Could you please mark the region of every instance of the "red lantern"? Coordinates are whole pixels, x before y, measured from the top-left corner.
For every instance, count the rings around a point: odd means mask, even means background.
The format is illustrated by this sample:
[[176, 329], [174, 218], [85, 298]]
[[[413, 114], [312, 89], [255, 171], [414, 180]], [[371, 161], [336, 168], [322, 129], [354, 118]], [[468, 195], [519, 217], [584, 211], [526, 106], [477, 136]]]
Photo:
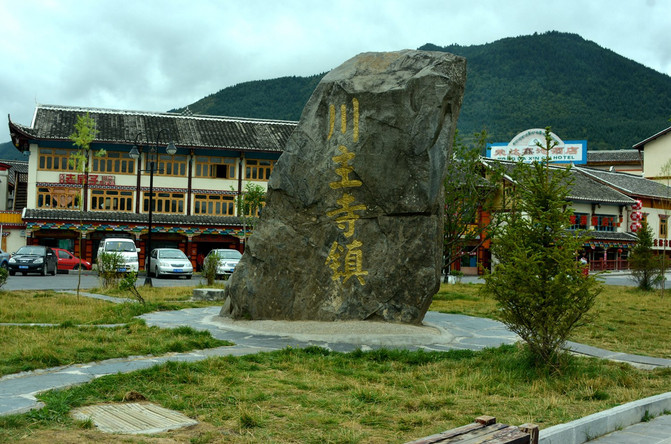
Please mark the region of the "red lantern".
[[632, 204], [632, 209], [635, 210], [641, 210], [642, 208], [642, 201], [640, 200], [636, 200], [634, 204]]
[[586, 215], [582, 215], [580, 219], [581, 220], [580, 224], [583, 225], [587, 225], [587, 217]]
[[571, 215], [570, 218], [570, 223], [571, 225], [575, 225], [576, 223], [576, 217], [575, 215]]

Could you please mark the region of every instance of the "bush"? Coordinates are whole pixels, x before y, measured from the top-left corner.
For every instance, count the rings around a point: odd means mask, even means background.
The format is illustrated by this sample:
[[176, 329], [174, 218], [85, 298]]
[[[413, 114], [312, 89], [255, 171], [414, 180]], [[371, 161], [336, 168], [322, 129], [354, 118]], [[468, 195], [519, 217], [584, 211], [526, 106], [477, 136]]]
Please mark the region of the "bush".
[[8, 271], [6, 268], [2, 267], [0, 267], [0, 287], [4, 286], [5, 282], [6, 283], [8, 276]]
[[97, 257], [98, 267], [98, 273], [104, 288], [116, 287], [123, 274], [117, 270], [124, 267], [125, 263], [121, 254], [116, 252], [103, 252]]
[[639, 289], [646, 291], [654, 289], [655, 285], [660, 285], [664, 278], [664, 268], [661, 259], [652, 248], [653, 244], [653, 234], [651, 229], [645, 220], [642, 224], [642, 228], [637, 231], [637, 242], [633, 249], [629, 258], [629, 261], [632, 272], [632, 277], [636, 282]]
[[221, 259], [219, 253], [213, 252], [206, 257], [204, 261], [203, 266], [202, 274], [206, 279], [208, 285], [213, 285], [216, 278], [218, 266]]

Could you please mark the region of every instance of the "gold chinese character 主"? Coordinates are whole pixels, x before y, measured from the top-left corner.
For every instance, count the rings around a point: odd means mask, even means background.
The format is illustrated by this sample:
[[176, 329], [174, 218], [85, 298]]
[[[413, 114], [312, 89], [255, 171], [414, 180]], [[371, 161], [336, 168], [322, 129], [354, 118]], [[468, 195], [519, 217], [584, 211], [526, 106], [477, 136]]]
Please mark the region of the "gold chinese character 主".
[[363, 186], [361, 180], [350, 179], [349, 175], [354, 171], [354, 167], [348, 163], [355, 158], [355, 153], [350, 152], [346, 147], [341, 145], [338, 148], [342, 154], [332, 157], [333, 161], [339, 164], [341, 166], [334, 171], [341, 177], [341, 181], [331, 182], [328, 185], [333, 189], [357, 187]]
[[366, 210], [366, 206], [362, 204], [355, 205], [351, 205], [355, 199], [350, 193], [344, 193], [342, 197], [336, 201], [341, 206], [338, 209], [327, 212], [327, 216], [332, 217], [343, 214], [335, 220], [339, 229], [344, 230], [345, 237], [350, 237], [354, 234], [355, 222], [361, 217], [354, 212]]
[[347, 250], [345, 253], [345, 248], [334, 241], [325, 262], [332, 270], [332, 280], [336, 281], [343, 278], [343, 283], [347, 282], [352, 277], [356, 277], [361, 285], [366, 285], [363, 276], [368, 275], [368, 272], [363, 270], [363, 253], [360, 249], [362, 242], [355, 240], [351, 243], [346, 245]]

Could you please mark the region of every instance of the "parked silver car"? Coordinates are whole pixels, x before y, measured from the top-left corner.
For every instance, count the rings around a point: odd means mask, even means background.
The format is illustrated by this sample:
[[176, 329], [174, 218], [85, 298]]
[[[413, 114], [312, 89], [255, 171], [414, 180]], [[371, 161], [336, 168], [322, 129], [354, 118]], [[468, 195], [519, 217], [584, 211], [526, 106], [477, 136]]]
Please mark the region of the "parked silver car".
[[205, 259], [205, 263], [207, 262], [209, 257], [216, 253], [219, 257], [219, 262], [216, 273], [216, 278], [222, 278], [227, 279], [234, 271], [242, 256], [242, 255], [239, 251], [232, 249], [214, 249], [209, 252]]
[[193, 274], [193, 267], [190, 261], [187, 257], [181, 250], [173, 248], [158, 248], [152, 250], [151, 254], [145, 259], [145, 269], [150, 276], [152, 275], [158, 278], [170, 276], [184, 276], [188, 279], [191, 279]]

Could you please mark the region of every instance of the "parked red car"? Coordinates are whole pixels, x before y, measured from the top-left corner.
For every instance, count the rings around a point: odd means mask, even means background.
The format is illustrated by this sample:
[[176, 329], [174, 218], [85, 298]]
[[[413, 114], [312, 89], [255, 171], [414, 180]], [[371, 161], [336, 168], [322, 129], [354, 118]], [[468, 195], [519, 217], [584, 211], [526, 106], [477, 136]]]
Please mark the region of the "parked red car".
[[84, 269], [89, 271], [92, 267], [92, 264], [86, 260], [80, 259], [75, 256], [67, 250], [58, 248], [52, 248], [56, 254], [58, 259], [58, 271], [77, 270], [80, 266]]

